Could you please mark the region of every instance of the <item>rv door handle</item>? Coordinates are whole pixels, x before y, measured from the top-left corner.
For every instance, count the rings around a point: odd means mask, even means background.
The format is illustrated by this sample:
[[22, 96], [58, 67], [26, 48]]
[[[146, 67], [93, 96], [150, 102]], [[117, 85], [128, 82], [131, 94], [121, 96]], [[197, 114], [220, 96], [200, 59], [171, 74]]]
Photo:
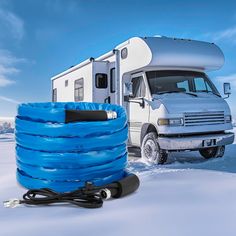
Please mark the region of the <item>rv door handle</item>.
[[104, 99], [104, 103], [111, 103], [111, 97], [109, 95], [108, 97]]

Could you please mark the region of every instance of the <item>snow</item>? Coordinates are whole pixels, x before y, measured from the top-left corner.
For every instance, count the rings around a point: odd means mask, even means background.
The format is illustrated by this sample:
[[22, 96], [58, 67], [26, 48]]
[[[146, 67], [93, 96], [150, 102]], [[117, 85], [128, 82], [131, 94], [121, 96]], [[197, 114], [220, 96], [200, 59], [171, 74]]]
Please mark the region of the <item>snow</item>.
[[[41, 236], [50, 234], [59, 236], [64, 235], [142, 235], [146, 234], [164, 236], [176, 235], [187, 236], [203, 235], [212, 236], [222, 235], [235, 236], [236, 226], [235, 222], [236, 214], [236, 143], [227, 147], [225, 157], [213, 160], [203, 160], [197, 152], [189, 153], [177, 153], [171, 155], [167, 164], [163, 166], [148, 166], [138, 161], [139, 151], [131, 148], [129, 169], [139, 175], [141, 182], [141, 186], [137, 192], [125, 198], [106, 201], [101, 209], [84, 209], [71, 206], [42, 206], [38, 207], [20, 206], [14, 209], [4, 208], [0, 204], [0, 234], [4, 236], [27, 235]], [[26, 190], [16, 183], [15, 176], [14, 138], [12, 134], [0, 135], [0, 202], [13, 198], [20, 198]]]

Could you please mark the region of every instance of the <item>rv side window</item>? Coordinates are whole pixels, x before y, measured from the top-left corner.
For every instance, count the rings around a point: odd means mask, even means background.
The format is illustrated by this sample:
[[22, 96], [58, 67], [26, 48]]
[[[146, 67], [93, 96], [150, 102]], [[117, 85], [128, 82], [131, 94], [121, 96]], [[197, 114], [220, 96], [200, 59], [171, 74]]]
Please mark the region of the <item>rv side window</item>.
[[212, 91], [212, 89], [209, 84], [208, 81], [207, 82], [205, 78], [200, 78], [196, 77], [195, 79], [194, 77], [195, 91], [198, 92]]
[[83, 78], [81, 78], [76, 80], [75, 79], [74, 88], [74, 100], [77, 101], [83, 101], [84, 93], [84, 83]]
[[126, 59], [128, 55], [128, 49], [126, 47], [122, 49], [121, 52], [121, 57], [122, 59]]
[[65, 80], [65, 87], [68, 87], [68, 80]]
[[132, 85], [133, 97], [136, 98], [141, 97], [145, 97], [146, 88], [145, 87], [144, 81], [142, 76], [138, 76], [140, 77], [136, 77], [132, 79]]
[[116, 88], [115, 83], [115, 68], [112, 68], [110, 71], [110, 92], [113, 93], [115, 92], [115, 86]]
[[95, 82], [96, 88], [107, 88], [108, 84], [107, 74], [101, 73], [97, 73], [99, 74], [96, 74], [95, 78]]
[[182, 91], [187, 92], [189, 92], [189, 84], [188, 80], [186, 80], [184, 81], [178, 82], [176, 83], [177, 87], [179, 90], [180, 92], [182, 88]]
[[207, 90], [206, 85], [204, 79], [205, 78], [194, 78], [195, 86], [196, 91], [206, 91]]
[[57, 88], [53, 89], [52, 97], [52, 101], [55, 102], [57, 102], [57, 89], [55, 89]]

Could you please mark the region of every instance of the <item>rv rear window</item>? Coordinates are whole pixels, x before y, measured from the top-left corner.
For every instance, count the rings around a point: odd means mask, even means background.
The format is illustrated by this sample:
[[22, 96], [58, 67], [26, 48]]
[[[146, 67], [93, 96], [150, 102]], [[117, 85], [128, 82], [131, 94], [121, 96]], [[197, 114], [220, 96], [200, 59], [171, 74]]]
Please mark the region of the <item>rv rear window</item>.
[[95, 78], [95, 82], [96, 88], [107, 88], [108, 84], [107, 74], [101, 73], [97, 73], [99, 74], [96, 74]]
[[128, 55], [128, 49], [126, 47], [122, 49], [121, 52], [121, 57], [122, 59], [126, 59]]
[[115, 68], [112, 68], [110, 71], [110, 92], [113, 93], [115, 92]]
[[75, 80], [74, 85], [74, 101], [83, 101], [84, 97], [84, 79], [82, 78]]

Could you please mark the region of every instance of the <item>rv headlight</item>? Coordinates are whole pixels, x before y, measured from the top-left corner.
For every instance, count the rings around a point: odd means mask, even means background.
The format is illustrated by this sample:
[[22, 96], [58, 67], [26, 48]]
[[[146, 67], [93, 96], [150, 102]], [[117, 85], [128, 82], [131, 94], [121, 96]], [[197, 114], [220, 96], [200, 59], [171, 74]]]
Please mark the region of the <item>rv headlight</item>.
[[178, 118], [176, 119], [169, 119], [169, 125], [179, 126], [183, 125], [183, 119], [182, 118]]
[[226, 123], [230, 123], [232, 120], [232, 119], [231, 115], [226, 115], [225, 117], [225, 121]]
[[164, 118], [162, 119], [158, 119], [158, 125], [161, 126], [165, 125], [174, 126], [182, 126], [183, 124], [184, 123], [182, 118], [165, 119]]

